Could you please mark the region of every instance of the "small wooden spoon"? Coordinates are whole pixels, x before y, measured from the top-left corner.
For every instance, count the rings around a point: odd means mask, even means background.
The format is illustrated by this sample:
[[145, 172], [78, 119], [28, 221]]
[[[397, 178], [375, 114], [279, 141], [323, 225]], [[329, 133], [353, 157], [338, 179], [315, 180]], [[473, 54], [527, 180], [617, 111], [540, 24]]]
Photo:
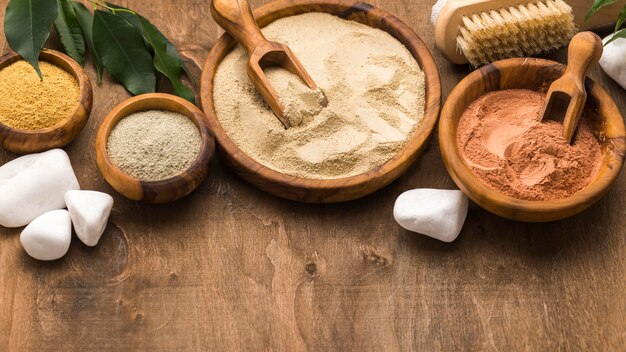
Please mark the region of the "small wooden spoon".
[[318, 87], [288, 46], [279, 43], [268, 41], [261, 32], [254, 18], [247, 0], [212, 0], [211, 5], [211, 13], [217, 23], [240, 43], [245, 47], [249, 55], [248, 68], [248, 75], [252, 82], [268, 104], [276, 116], [286, 128], [292, 127], [289, 121], [284, 115], [284, 107], [280, 102], [277, 94], [264, 74], [263, 69], [269, 67], [281, 67], [296, 75], [313, 91]]
[[546, 103], [540, 120], [549, 119], [557, 121], [563, 121], [563, 136], [567, 143], [571, 143], [579, 120], [585, 106], [587, 95], [585, 88], [585, 78], [590, 69], [598, 63], [603, 51], [602, 39], [592, 32], [587, 31], [576, 34], [572, 39], [568, 48], [568, 64], [565, 73], [551, 84], [546, 95]]

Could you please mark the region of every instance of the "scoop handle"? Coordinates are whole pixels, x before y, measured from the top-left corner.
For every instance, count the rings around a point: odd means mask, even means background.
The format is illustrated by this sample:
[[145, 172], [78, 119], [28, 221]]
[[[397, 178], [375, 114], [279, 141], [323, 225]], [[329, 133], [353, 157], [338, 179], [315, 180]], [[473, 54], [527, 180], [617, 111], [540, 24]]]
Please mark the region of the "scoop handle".
[[587, 31], [576, 34], [572, 39], [568, 48], [568, 63], [565, 75], [571, 75], [579, 85], [579, 86], [584, 91], [584, 82], [586, 76], [592, 67], [596, 65], [602, 56], [603, 46], [601, 38], [592, 32]]
[[219, 25], [245, 47], [248, 53], [252, 53], [259, 44], [267, 42], [267, 40], [263, 35], [258, 26], [254, 18], [247, 0], [212, 0], [210, 8], [212, 16]]
[[[603, 46], [601, 38], [592, 32], [587, 31], [576, 34], [573, 38], [568, 48], [568, 63], [567, 68], [562, 80], [564, 86], [562, 91], [568, 94], [571, 98], [569, 105], [566, 111], [563, 123], [563, 136], [567, 143], [571, 143], [586, 102], [587, 94], [585, 87], [585, 79], [587, 74], [598, 62], [602, 56]], [[572, 84], [567, 86], [568, 81]]]

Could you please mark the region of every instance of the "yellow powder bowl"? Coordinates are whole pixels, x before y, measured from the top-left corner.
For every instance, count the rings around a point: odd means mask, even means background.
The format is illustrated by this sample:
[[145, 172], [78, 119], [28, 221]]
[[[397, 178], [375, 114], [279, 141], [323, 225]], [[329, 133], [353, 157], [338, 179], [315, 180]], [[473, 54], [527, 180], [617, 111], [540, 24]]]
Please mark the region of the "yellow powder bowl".
[[565, 70], [566, 66], [550, 60], [531, 58], [514, 58], [495, 62], [474, 71], [464, 78], [451, 92], [443, 108], [439, 125], [439, 145], [446, 168], [457, 185], [470, 199], [483, 208], [497, 215], [513, 220], [529, 222], [545, 222], [563, 219], [574, 215], [588, 208], [603, 196], [617, 178], [623, 166], [626, 149], [626, 130], [622, 116], [616, 104], [609, 94], [598, 84], [587, 78], [586, 89], [588, 96], [584, 116], [587, 116], [593, 131], [600, 143], [602, 156], [602, 163], [594, 181], [569, 197], [555, 200], [537, 201], [524, 200], [511, 197], [488, 186], [475, 176], [462, 157], [457, 146], [456, 134], [460, 118], [469, 105], [483, 95], [489, 92], [508, 89], [528, 89], [545, 93], [552, 82], [561, 76]]
[[[31, 130], [16, 129], [0, 122], [0, 144], [6, 150], [20, 154], [34, 153], [62, 147], [70, 143], [84, 127], [91, 112], [93, 96], [91, 81], [81, 66], [68, 56], [60, 52], [48, 49], [43, 49], [39, 56], [40, 60], [54, 65], [71, 74], [78, 83], [79, 87], [79, 96], [71, 113], [55, 125], [46, 128]], [[0, 70], [22, 59], [17, 53], [11, 52], [0, 57]]]
[[393, 15], [366, 3], [352, 0], [277, 0], [254, 10], [254, 16], [259, 26], [263, 27], [280, 18], [312, 12], [326, 13], [357, 22], [379, 29], [388, 33], [407, 48], [425, 74], [425, 109], [423, 119], [401, 149], [385, 163], [364, 173], [349, 177], [333, 179], [312, 179], [288, 175], [267, 167], [256, 161], [240, 149], [225, 131], [216, 115], [213, 97], [214, 80], [218, 66], [227, 54], [232, 50], [236, 43], [228, 34], [222, 36], [213, 47], [203, 67], [200, 94], [202, 106], [207, 116], [211, 128], [215, 135], [225, 162], [229, 164], [239, 176], [259, 189], [282, 198], [309, 203], [330, 203], [347, 201], [363, 197], [384, 187], [396, 179], [409, 168], [425, 148], [439, 116], [441, 97], [440, 79], [435, 62], [427, 46], [412, 29]]

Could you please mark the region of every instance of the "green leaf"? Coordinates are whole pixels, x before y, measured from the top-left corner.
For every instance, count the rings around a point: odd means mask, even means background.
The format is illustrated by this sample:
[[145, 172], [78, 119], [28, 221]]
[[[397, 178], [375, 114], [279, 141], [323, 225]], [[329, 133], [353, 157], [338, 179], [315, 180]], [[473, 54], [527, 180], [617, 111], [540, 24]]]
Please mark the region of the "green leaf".
[[155, 68], [172, 82], [173, 89], [173, 93], [192, 102], [195, 102], [194, 93], [191, 89], [184, 85], [180, 79], [181, 72], [184, 67], [176, 48], [158, 29], [145, 18], [129, 9], [118, 5], [107, 2], [106, 5], [112, 8], [121, 11], [114, 11], [117, 15], [123, 18], [130, 24], [136, 28], [141, 32], [146, 43], [154, 52], [154, 58], [153, 63]]
[[43, 45], [49, 36], [53, 24], [58, 14], [57, 4], [55, 0], [11, 0], [7, 6], [5, 15], [4, 28], [7, 40], [11, 48], [32, 65], [41, 79], [42, 77], [38, 62], [39, 54]]
[[111, 76], [124, 85], [132, 94], [136, 95], [155, 91], [156, 77], [152, 62], [152, 58], [139, 31], [121, 17], [108, 12], [97, 10], [94, 15], [93, 38], [96, 50], [101, 57], [104, 66]]
[[81, 3], [72, 0], [72, 5], [75, 11], [77, 18], [79, 24], [82, 29], [84, 36], [86, 42], [90, 52], [96, 68], [98, 83], [102, 82], [103, 69], [103, 65], [102, 60], [99, 55], [95, 48], [93, 40], [93, 16], [85, 6]]
[[124, 7], [114, 4], [108, 2], [104, 3], [111, 8], [122, 11], [115, 11], [115, 14], [120, 16], [130, 24], [134, 26], [138, 31], [142, 32], [142, 27], [139, 21], [138, 16], [135, 12]]
[[595, 0], [595, 1], [588, 13], [587, 13], [585, 17], [585, 21], [586, 21], [594, 14], [602, 8], [613, 4], [617, 2], [617, 0]]
[[610, 40], [609, 40], [603, 45], [606, 46], [615, 40], [619, 38], [626, 38], [626, 28], [624, 28], [613, 34], [613, 35]]
[[619, 16], [615, 27], [614, 32], [617, 32], [622, 25], [626, 20], [626, 4], [622, 9]]
[[69, 0], [57, 0], [58, 16], [55, 21], [54, 24], [65, 52], [82, 66], [84, 65], [85, 47], [85, 42], [80, 24], [78, 22], [77, 16], [73, 6]]
[[173, 93], [193, 103], [195, 100], [193, 91], [182, 83], [180, 76], [182, 71], [183, 65], [182, 61], [175, 47], [158, 29], [142, 16], [136, 15], [141, 26], [144, 38], [152, 48], [154, 52], [154, 59], [153, 63], [155, 68], [170, 80], [173, 86]]

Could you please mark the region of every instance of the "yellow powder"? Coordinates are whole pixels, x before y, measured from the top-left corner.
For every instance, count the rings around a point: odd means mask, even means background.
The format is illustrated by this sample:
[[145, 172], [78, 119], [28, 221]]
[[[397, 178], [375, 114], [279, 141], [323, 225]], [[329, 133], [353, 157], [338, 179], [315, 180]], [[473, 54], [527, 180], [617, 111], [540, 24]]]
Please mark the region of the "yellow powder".
[[20, 60], [0, 70], [0, 122], [12, 128], [23, 130], [35, 130], [54, 126], [70, 116], [78, 103], [80, 91], [78, 83], [70, 73], [48, 62], [40, 61], [40, 66], [43, 77], [42, 81], [32, 66], [24, 60]]
[[326, 105], [320, 92], [308, 89], [297, 77], [282, 69], [268, 68], [264, 72], [277, 92], [293, 127], [286, 130], [260, 96], [248, 78], [246, 70], [248, 57], [244, 49], [239, 45], [223, 59], [218, 68], [214, 81], [213, 95], [217, 117], [228, 135], [241, 150], [263, 165], [286, 174], [315, 179], [332, 179], [356, 175], [376, 168], [391, 159], [402, 147], [421, 122], [424, 114], [425, 75], [406, 47], [386, 32], [359, 23], [322, 13], [310, 13], [277, 20], [262, 29], [268, 39], [287, 44], [295, 53], [327, 99]]

